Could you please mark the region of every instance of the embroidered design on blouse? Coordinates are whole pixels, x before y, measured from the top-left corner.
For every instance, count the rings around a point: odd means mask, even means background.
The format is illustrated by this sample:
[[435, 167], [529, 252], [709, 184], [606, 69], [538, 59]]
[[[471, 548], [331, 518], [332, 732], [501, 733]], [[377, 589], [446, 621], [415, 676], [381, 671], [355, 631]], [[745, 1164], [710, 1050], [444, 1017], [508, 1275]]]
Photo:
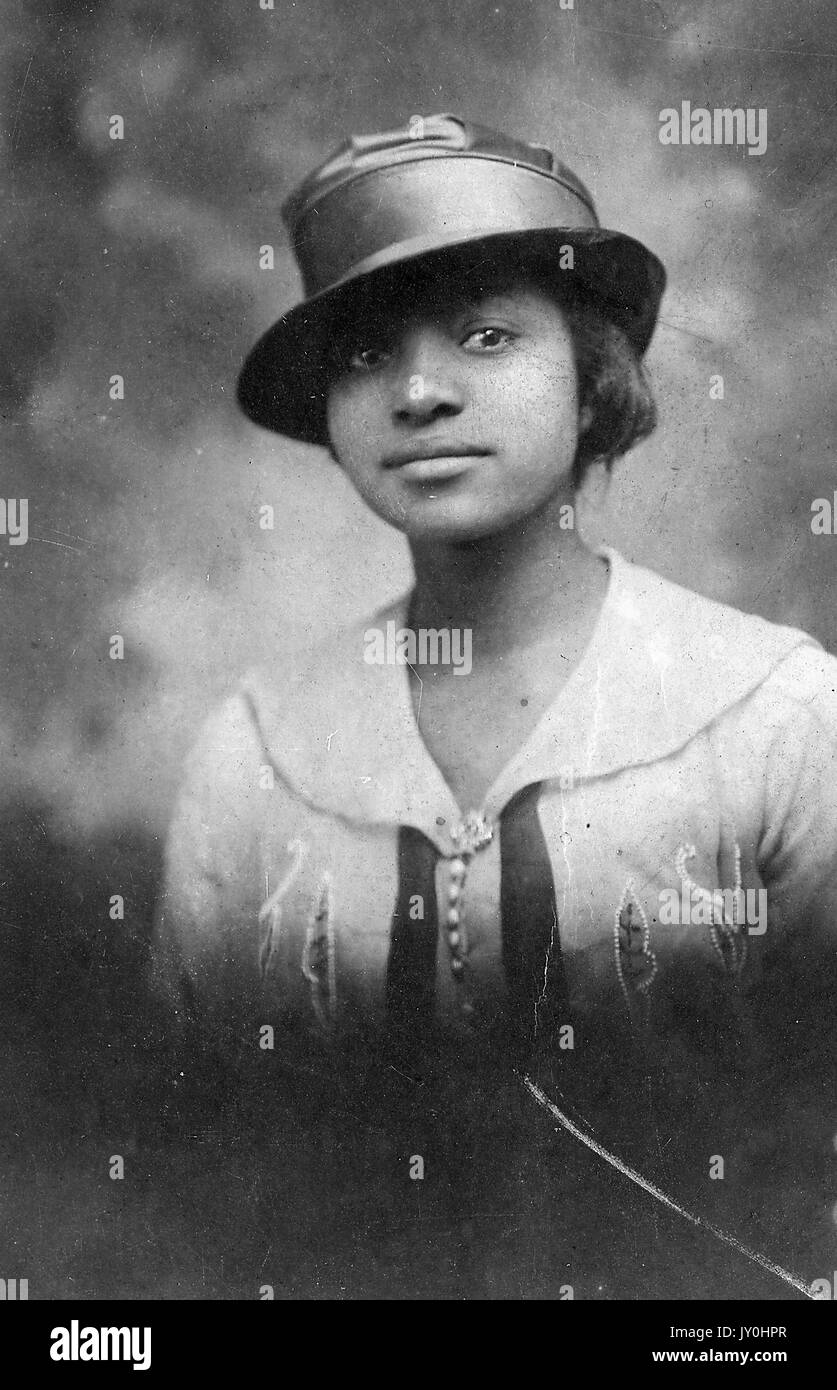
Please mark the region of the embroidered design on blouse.
[[286, 848], [288, 853], [294, 856], [292, 863], [274, 892], [266, 899], [259, 912], [259, 924], [267, 924], [262, 935], [259, 954], [259, 967], [262, 980], [266, 981], [277, 957], [281, 933], [283, 899], [299, 874], [308, 851], [307, 845], [298, 837], [289, 842]]
[[656, 956], [650, 945], [650, 929], [644, 908], [635, 893], [633, 879], [628, 878], [619, 904], [614, 915], [614, 953], [616, 970], [620, 985], [630, 1010], [638, 996], [646, 1013], [649, 1005], [648, 992], [656, 976], [658, 968]]
[[[710, 940], [715, 951], [728, 974], [739, 975], [745, 963], [747, 954], [747, 935], [744, 914], [744, 896], [742, 884], [740, 845], [735, 841], [735, 886], [730, 894], [718, 889], [710, 892], [696, 884], [689, 874], [686, 865], [697, 854], [694, 845], [680, 845], [675, 858], [675, 868], [681, 880], [683, 894], [692, 903], [701, 902], [710, 925]], [[727, 898], [733, 899], [731, 915], [727, 910]]]
[[335, 946], [333, 911], [333, 881], [330, 873], [326, 871], [323, 875], [316, 894], [307, 926], [302, 958], [302, 972], [311, 985], [312, 1005], [318, 1022], [326, 1028], [335, 1019], [337, 1002]]

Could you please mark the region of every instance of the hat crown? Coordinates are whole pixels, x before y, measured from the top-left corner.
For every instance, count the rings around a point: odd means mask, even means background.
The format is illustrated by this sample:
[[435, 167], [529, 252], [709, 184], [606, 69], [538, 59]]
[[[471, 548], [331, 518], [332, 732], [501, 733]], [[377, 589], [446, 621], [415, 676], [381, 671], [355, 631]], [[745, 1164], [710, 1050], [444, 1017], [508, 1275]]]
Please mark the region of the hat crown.
[[582, 181], [546, 147], [518, 140], [490, 128], [449, 113], [440, 113], [426, 116], [414, 115], [402, 128], [365, 135], [352, 135], [294, 189], [283, 204], [281, 217], [291, 232], [316, 203], [343, 185], [365, 174], [417, 160], [464, 157], [493, 160], [538, 172], [561, 184], [583, 202], [597, 222], [593, 199]]

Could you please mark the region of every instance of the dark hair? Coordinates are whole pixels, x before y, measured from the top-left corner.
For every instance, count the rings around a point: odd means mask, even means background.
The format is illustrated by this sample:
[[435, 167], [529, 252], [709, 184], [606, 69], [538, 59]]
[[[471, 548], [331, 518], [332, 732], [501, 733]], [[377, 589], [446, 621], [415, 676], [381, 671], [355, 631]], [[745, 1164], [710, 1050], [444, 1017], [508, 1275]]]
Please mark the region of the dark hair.
[[556, 297], [571, 330], [578, 383], [579, 412], [586, 406], [593, 416], [590, 425], [580, 437], [573, 465], [573, 480], [578, 486], [590, 464], [602, 460], [609, 470], [615, 460], [652, 433], [657, 423], [657, 410], [645, 366], [625, 333], [598, 306], [583, 294]]

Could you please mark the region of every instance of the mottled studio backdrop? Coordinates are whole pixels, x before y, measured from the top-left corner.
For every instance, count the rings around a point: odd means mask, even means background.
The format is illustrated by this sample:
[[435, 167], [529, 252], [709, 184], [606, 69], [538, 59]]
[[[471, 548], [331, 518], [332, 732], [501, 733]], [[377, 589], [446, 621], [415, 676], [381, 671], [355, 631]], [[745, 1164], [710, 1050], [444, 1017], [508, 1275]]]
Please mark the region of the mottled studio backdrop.
[[[45, 1288], [101, 1291], [103, 1231], [115, 1220], [106, 1172], [98, 1199], [89, 1192], [87, 1140], [100, 1122], [101, 1059], [114, 1044], [114, 1019], [127, 1018], [158, 877], [161, 842], [183, 754], [200, 720], [242, 668], [269, 649], [289, 669], [322, 628], [374, 607], [409, 579], [403, 544], [370, 516], [324, 456], [255, 430], [234, 409], [234, 379], [245, 349], [298, 291], [277, 210], [290, 187], [346, 133], [402, 124], [410, 115], [449, 110], [553, 147], [591, 186], [603, 222], [633, 233], [660, 254], [671, 279], [649, 361], [662, 412], [658, 433], [620, 465], [606, 515], [589, 524], [628, 554], [707, 594], [806, 628], [837, 651], [837, 538], [811, 534], [811, 502], [834, 494], [837, 100], [837, 15], [831, 0], [576, 0], [572, 12], [555, 0], [274, 0], [134, 0], [5, 0], [3, 4], [0, 423], [3, 497], [29, 499], [29, 542], [14, 546], [0, 534], [0, 797], [3, 809], [0, 917], [4, 1106], [12, 1200], [4, 1211], [3, 1277], [28, 1259]], [[765, 108], [767, 149], [662, 146], [658, 113], [689, 99], [693, 106]], [[125, 895], [126, 922], [108, 920], [108, 897]], [[275, 507], [275, 530], [259, 529], [259, 506]], [[261, 245], [275, 246], [275, 269], [259, 269]], [[125, 660], [109, 659], [111, 635], [124, 636]], [[724, 400], [710, 399], [711, 376], [723, 375]], [[109, 398], [112, 376], [124, 377], [124, 400]], [[112, 115], [124, 118], [124, 139], [110, 139]]]

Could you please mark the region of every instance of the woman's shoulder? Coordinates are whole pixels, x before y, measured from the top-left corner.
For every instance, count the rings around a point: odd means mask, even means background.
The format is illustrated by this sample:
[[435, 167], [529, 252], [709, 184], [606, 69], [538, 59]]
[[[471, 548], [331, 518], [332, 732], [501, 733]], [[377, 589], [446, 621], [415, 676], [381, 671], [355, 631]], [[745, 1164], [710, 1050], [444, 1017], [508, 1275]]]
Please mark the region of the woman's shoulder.
[[739, 719], [748, 721], [751, 728], [758, 731], [761, 739], [774, 740], [778, 735], [785, 744], [795, 742], [802, 743], [821, 736], [832, 750], [837, 750], [837, 658], [810, 639], [786, 653], [753, 691], [750, 699], [742, 707]]
[[307, 648], [280, 659], [273, 656], [249, 667], [204, 727], [200, 742], [204, 753], [229, 749], [233, 761], [246, 753], [250, 766], [271, 765], [289, 786], [319, 804], [326, 794], [330, 805], [354, 804], [361, 765], [379, 768], [386, 751], [401, 747], [410, 708], [405, 689], [403, 663], [369, 664], [369, 628], [386, 634], [404, 624], [407, 606], [407, 596], [342, 626], [327, 627]]
[[621, 618], [650, 634], [656, 633], [660, 646], [671, 654], [681, 653], [690, 659], [716, 659], [727, 668], [755, 662], [762, 669], [766, 663], [774, 664], [800, 645], [819, 648], [819, 643], [809, 634], [794, 626], [779, 623], [704, 595], [657, 572], [627, 560], [615, 551], [606, 548], [605, 552], [614, 568], [614, 598]]
[[193, 756], [216, 754], [219, 760], [234, 761], [242, 751], [264, 741], [264, 726], [292, 708], [302, 713], [307, 705], [310, 715], [328, 695], [336, 698], [344, 710], [359, 697], [358, 680], [369, 661], [370, 632], [380, 633], [385, 639], [389, 630], [396, 630], [405, 620], [409, 595], [404, 595], [344, 625], [325, 623], [313, 642], [301, 643], [291, 652], [273, 652], [243, 668], [204, 714], [192, 744]]
[[613, 569], [612, 591], [602, 639], [616, 721], [630, 727], [633, 747], [646, 755], [674, 749], [720, 720], [763, 722], [766, 731], [778, 721], [787, 723], [803, 708], [837, 728], [837, 658], [828, 654], [811, 634], [709, 598], [607, 550]]
[[235, 691], [254, 698], [275, 697], [281, 699], [291, 698], [304, 691], [312, 693], [319, 687], [341, 685], [343, 698], [347, 696], [346, 678], [360, 675], [364, 666], [369, 664], [370, 633], [380, 634], [383, 640], [406, 622], [410, 594], [405, 593], [368, 612], [341, 623], [325, 618], [315, 637], [297, 647], [290, 660], [275, 653], [253, 664], [243, 674]]
[[706, 596], [610, 551], [606, 552], [615, 566], [613, 607], [629, 643], [640, 637], [651, 651], [658, 651], [660, 664], [670, 666], [680, 664], [691, 677], [737, 684], [740, 679], [760, 681], [770, 676], [787, 681], [804, 675], [806, 688], [832, 679], [837, 671], [837, 657], [831, 656], [812, 635], [797, 627], [780, 623]]

